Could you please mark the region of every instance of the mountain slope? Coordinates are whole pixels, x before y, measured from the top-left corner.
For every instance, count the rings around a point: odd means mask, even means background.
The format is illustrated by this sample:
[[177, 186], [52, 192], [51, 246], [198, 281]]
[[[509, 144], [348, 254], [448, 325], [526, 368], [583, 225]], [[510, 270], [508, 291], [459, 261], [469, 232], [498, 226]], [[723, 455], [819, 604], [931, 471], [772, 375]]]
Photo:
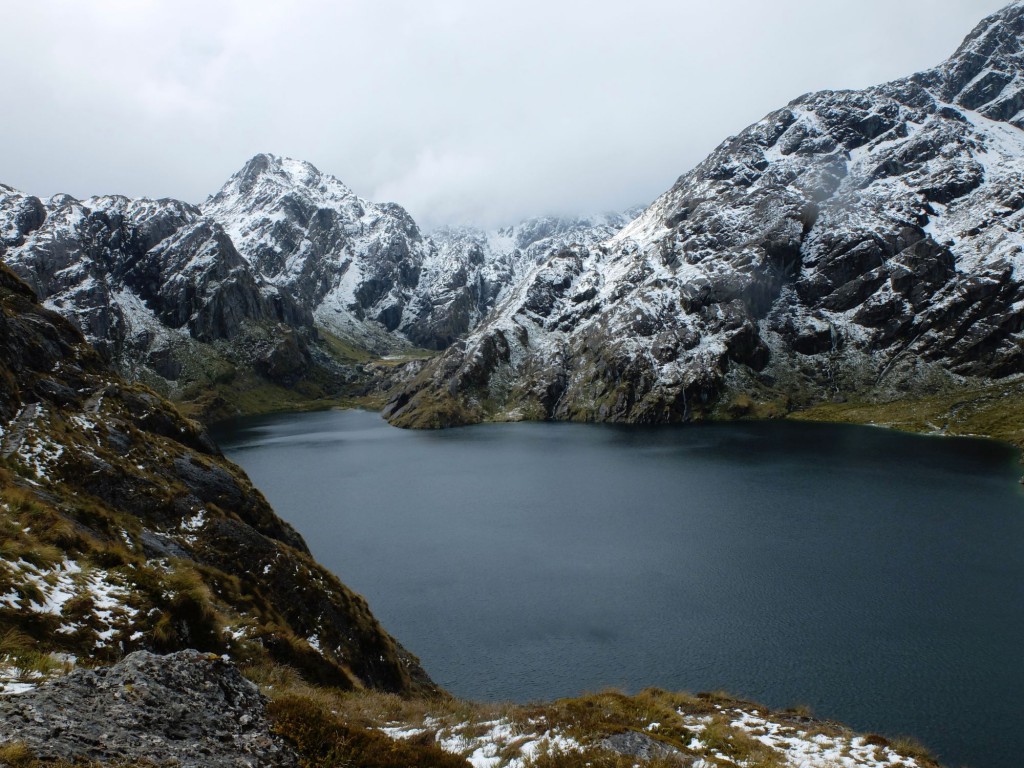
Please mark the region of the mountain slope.
[[[534, 217], [511, 226], [489, 231], [468, 227], [445, 227], [430, 234], [431, 250], [423, 264], [413, 309], [423, 316], [423, 328], [448, 346], [478, 326], [514, 286], [518, 284], [532, 267], [546, 260], [550, 254], [572, 244], [593, 245], [606, 239], [621, 229], [632, 217], [628, 214], [610, 213], [591, 217]], [[444, 313], [431, 312], [430, 308], [445, 307]]]
[[171, 394], [186, 396], [190, 388], [233, 377], [240, 371], [270, 382], [291, 386], [302, 380], [320, 379], [327, 387], [337, 389], [350, 374], [329, 361], [319, 345], [311, 314], [288, 296], [265, 284], [241, 256], [223, 229], [190, 205], [174, 200], [134, 200], [116, 196], [78, 200], [62, 194], [44, 201], [0, 186], [0, 257], [54, 309], [70, 319], [126, 376], [152, 384]]
[[589, 220], [535, 219], [495, 233], [449, 229], [425, 238], [407, 212], [396, 204], [377, 204], [358, 197], [345, 184], [304, 162], [263, 154], [255, 156], [200, 208], [178, 201], [99, 197], [80, 201], [63, 194], [43, 200], [0, 185], [0, 257], [54, 309], [70, 319], [130, 379], [143, 381], [179, 399], [198, 400], [215, 416], [231, 412], [233, 393], [268, 385], [301, 390], [306, 397], [362, 392], [383, 369], [359, 366], [360, 358], [421, 348], [441, 349], [474, 328], [527, 267], [570, 239], [591, 242], [607, 238], [627, 222], [617, 214]]
[[403, 311], [417, 282], [427, 245], [411, 217], [398, 205], [373, 203], [360, 198], [338, 180], [320, 172], [308, 163], [262, 154], [253, 158], [202, 206], [206, 216], [222, 225], [255, 271], [312, 312], [321, 326], [342, 337], [359, 342], [365, 347], [389, 350], [401, 342], [388, 334], [403, 325]]
[[171, 405], [147, 389], [120, 381], [67, 321], [37, 304], [29, 288], [0, 264], [0, 550], [0, 678], [32, 677], [33, 671], [71, 658], [83, 663], [113, 661], [132, 649], [167, 651], [185, 648], [224, 652], [251, 663], [281, 663], [303, 670], [312, 678], [344, 688], [374, 687], [394, 691], [430, 691], [433, 687], [417, 662], [380, 628], [363, 601], [312, 560], [299, 534], [278, 518], [240, 470], [225, 460], [198, 424], [183, 419]]
[[256, 272], [314, 315], [319, 326], [333, 334], [380, 353], [412, 345], [440, 350], [477, 325], [501, 293], [520, 273], [519, 266], [569, 238], [604, 239], [626, 223], [625, 218], [613, 215], [594, 220], [534, 219], [492, 234], [472, 229], [445, 229], [425, 237], [409, 214], [395, 203], [378, 204], [359, 197], [337, 179], [304, 162], [262, 153], [253, 158], [202, 206], [204, 215], [221, 225]]
[[569, 247], [532, 270], [483, 324], [424, 370], [385, 410], [392, 422], [404, 426], [441, 426], [490, 418], [534, 418], [658, 422], [700, 418], [723, 408], [781, 412], [794, 406], [843, 398], [882, 399], [921, 395], [1024, 372], [1024, 50], [1024, 4], [1015, 3], [983, 21], [949, 60], [933, 70], [860, 92], [824, 92], [803, 96], [727, 141], [619, 233], [596, 247]]

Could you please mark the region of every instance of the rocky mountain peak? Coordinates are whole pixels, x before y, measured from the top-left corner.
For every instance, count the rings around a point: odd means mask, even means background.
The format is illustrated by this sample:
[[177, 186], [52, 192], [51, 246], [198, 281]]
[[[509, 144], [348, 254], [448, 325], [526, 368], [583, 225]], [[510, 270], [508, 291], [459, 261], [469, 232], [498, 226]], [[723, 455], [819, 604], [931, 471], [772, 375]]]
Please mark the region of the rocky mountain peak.
[[1024, 2], [1014, 2], [980, 22], [949, 60], [935, 69], [918, 77], [925, 83], [935, 87], [936, 96], [944, 101], [977, 111], [991, 119], [1012, 121], [1020, 127], [1024, 126], [1024, 25]]
[[208, 212], [223, 212], [242, 209], [252, 210], [272, 204], [284, 197], [298, 193], [303, 193], [313, 199], [328, 203], [354, 197], [353, 191], [336, 178], [323, 173], [310, 163], [262, 152], [250, 159], [239, 171], [232, 175], [222, 188], [205, 202], [202, 207]]

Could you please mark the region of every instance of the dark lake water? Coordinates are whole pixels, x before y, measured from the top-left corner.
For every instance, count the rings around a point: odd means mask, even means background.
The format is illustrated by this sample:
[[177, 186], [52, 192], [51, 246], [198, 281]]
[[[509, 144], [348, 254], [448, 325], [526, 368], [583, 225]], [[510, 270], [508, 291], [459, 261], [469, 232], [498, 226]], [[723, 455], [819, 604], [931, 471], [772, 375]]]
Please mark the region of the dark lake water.
[[721, 689], [777, 707], [800, 704], [862, 730], [915, 736], [953, 767], [1018, 768], [1024, 761], [1024, 728], [1019, 704], [1024, 686], [1024, 500], [1016, 451], [993, 442], [919, 437], [870, 428], [781, 422], [644, 428], [559, 424], [490, 425], [436, 432], [411, 432], [391, 428], [375, 414], [350, 411], [254, 418], [222, 426], [215, 435], [229, 457], [241, 464], [279, 512], [304, 535], [316, 557], [366, 598], [383, 625], [417, 655], [435, 680], [457, 695], [484, 700], [547, 699], [615, 686], [632, 691], [648, 686], [691, 691]]

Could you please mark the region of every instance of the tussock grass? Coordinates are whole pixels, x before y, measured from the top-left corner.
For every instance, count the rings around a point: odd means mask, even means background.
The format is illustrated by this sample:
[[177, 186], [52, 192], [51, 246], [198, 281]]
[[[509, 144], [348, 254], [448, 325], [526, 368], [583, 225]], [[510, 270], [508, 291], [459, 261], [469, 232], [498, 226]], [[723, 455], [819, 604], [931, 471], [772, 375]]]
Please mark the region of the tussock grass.
[[16, 741], [0, 744], [0, 766], [8, 766], [11, 768], [30, 768], [36, 764], [35, 756], [31, 749], [23, 742]]
[[878, 403], [857, 402], [821, 404], [790, 414], [789, 419], [881, 425], [912, 432], [986, 436], [1024, 448], [1024, 381], [1016, 380], [993, 385], [940, 394], [929, 397]]
[[382, 733], [346, 722], [340, 715], [330, 710], [327, 702], [308, 696], [289, 694], [271, 700], [269, 712], [274, 724], [272, 729], [294, 745], [304, 768], [331, 768], [348, 765], [370, 768], [464, 768], [468, 764], [459, 757], [446, 753], [433, 743], [425, 742], [392, 740]]
[[637, 758], [602, 749], [591, 749], [582, 752], [554, 750], [540, 754], [526, 762], [527, 768], [635, 768], [639, 765], [649, 768], [679, 768], [685, 764], [677, 758], [654, 758], [641, 761]]
[[9, 629], [0, 634], [0, 664], [8, 668], [14, 668], [21, 672], [22, 677], [29, 678], [36, 676], [47, 676], [57, 672], [63, 672], [68, 669], [68, 665], [56, 659], [49, 653], [41, 650], [34, 639], [18, 629]]
[[921, 764], [928, 764], [937, 762], [936, 758], [927, 747], [917, 740], [911, 737], [898, 737], [891, 741], [891, 748], [899, 754], [904, 756], [913, 758]]

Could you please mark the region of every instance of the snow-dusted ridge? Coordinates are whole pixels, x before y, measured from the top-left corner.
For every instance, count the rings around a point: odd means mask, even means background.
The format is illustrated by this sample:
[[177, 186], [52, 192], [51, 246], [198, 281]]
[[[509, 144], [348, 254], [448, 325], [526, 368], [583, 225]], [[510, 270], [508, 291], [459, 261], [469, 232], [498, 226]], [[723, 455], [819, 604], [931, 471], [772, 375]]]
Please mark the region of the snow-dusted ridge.
[[624, 217], [614, 214], [592, 219], [537, 218], [492, 233], [468, 228], [445, 228], [425, 236], [408, 213], [395, 203], [375, 203], [359, 197], [340, 181], [303, 162], [262, 154], [254, 158], [201, 206], [205, 215], [221, 224], [258, 275], [310, 308], [322, 328], [382, 351], [406, 343], [439, 350], [475, 327], [506, 288], [516, 280], [527, 266], [574, 239], [590, 243], [606, 238], [625, 223]]
[[420, 375], [385, 411], [395, 424], [433, 426], [492, 418], [542, 418], [655, 422], [686, 420], [720, 409], [769, 403], [775, 411], [835, 397], [888, 398], [933, 392], [971, 380], [985, 381], [1024, 373], [1024, 6], [1016, 2], [981, 22], [949, 60], [933, 70], [862, 91], [825, 92], [804, 95], [728, 140], [623, 229], [604, 242], [569, 249], [530, 270], [482, 325]]
[[[339, 180], [302, 161], [262, 153], [253, 158], [200, 207], [173, 200], [134, 200], [114, 195], [80, 200], [62, 194], [43, 200], [0, 186], [0, 256], [55, 310], [67, 316], [130, 377], [165, 383], [172, 393], [202, 380], [213, 358], [266, 375], [279, 367], [274, 358], [297, 358], [274, 382], [289, 385], [318, 357], [316, 328], [382, 355], [418, 346], [440, 350], [475, 327], [525, 269], [570, 242], [592, 243], [606, 238], [626, 222], [617, 213], [591, 219], [538, 218], [495, 232], [446, 229], [425, 237], [406, 211], [394, 203], [374, 203], [359, 197]], [[281, 355], [280, 329], [288, 328], [299, 352]]]
[[[448, 350], [388, 407], [395, 424], [434, 426], [490, 418], [552, 418], [663, 422], [698, 417], [730, 403], [770, 402], [776, 410], [835, 397], [887, 397], [934, 392], [972, 378], [983, 382], [1024, 371], [1024, 234], [1024, 46], [1024, 5], [1015, 3], [982, 21], [950, 59], [936, 68], [863, 91], [829, 91], [804, 95], [728, 140], [638, 216], [608, 216], [588, 220], [536, 219], [492, 233], [457, 227], [425, 235], [400, 205], [365, 201], [340, 181], [303, 162], [266, 154], [255, 156], [200, 208], [173, 201], [54, 197], [44, 201], [0, 187], [0, 255], [55, 309], [69, 316], [132, 375], [174, 380], [215, 352], [268, 371], [282, 368], [286, 385], [316, 358], [316, 327], [382, 355], [414, 346]], [[283, 328], [297, 334], [284, 351], [278, 343]]]

